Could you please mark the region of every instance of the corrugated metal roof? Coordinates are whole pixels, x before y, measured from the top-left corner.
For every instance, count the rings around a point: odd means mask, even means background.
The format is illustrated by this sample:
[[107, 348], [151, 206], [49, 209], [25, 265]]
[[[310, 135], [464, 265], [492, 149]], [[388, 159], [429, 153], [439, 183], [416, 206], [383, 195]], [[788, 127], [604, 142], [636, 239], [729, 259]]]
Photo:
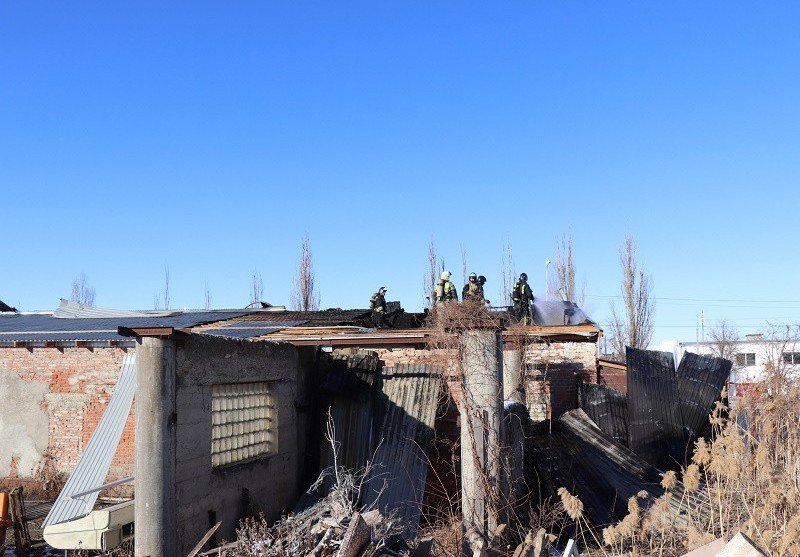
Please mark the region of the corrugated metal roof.
[[438, 367], [423, 365], [399, 365], [393, 368], [387, 368], [381, 378], [384, 397], [379, 443], [375, 453], [373, 470], [365, 492], [364, 501], [367, 506], [375, 505], [386, 517], [392, 513], [408, 527], [406, 535], [414, 536], [418, 527], [429, 462], [426, 454], [433, 436], [433, 430], [441, 383], [441, 372]]
[[128, 352], [123, 359], [119, 378], [110, 402], [79, 460], [77, 465], [59, 494], [54, 505], [43, 522], [43, 526], [64, 522], [87, 514], [91, 511], [100, 492], [98, 491], [72, 499], [71, 494], [83, 492], [101, 486], [104, 482], [130, 412], [136, 385], [135, 352]]
[[180, 311], [141, 311], [100, 308], [79, 304], [78, 302], [61, 299], [59, 307], [53, 312], [53, 317], [58, 318], [108, 318], [131, 317], [163, 317], [177, 315], [181, 313]]
[[101, 342], [110, 341], [118, 341], [122, 342], [127, 341], [134, 343], [135, 339], [120, 336], [116, 331], [76, 331], [72, 332], [54, 332], [34, 333], [18, 332], [6, 333], [0, 332], [0, 343], [7, 342], [28, 342], [32, 343], [43, 342], [85, 342], [97, 341]]
[[50, 314], [18, 314], [0, 315], [0, 341], [97, 340], [123, 340], [128, 339], [116, 333], [119, 326], [132, 328], [171, 327], [178, 329], [189, 328], [215, 321], [225, 320], [246, 314], [246, 311], [212, 312], [198, 311], [163, 317], [116, 317], [94, 318], [57, 318]]

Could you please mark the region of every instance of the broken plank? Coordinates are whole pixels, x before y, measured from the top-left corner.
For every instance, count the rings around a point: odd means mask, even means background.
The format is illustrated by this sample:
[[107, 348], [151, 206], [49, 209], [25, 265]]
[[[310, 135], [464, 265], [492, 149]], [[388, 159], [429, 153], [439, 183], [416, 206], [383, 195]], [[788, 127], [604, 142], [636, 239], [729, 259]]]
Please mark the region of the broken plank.
[[187, 557], [195, 557], [197, 554], [213, 535], [217, 531], [221, 525], [221, 521], [219, 521], [204, 535], [198, 543], [192, 550]]

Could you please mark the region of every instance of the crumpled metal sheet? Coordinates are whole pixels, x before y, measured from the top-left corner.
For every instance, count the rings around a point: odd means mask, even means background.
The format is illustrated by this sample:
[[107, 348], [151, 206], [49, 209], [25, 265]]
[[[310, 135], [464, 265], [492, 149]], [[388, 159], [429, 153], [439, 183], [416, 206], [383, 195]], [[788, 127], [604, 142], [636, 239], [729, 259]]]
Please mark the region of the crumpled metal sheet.
[[686, 444], [692, 445], [697, 438], [703, 435], [709, 424], [709, 416], [713, 408], [714, 403], [720, 398], [721, 392], [727, 381], [732, 367], [730, 360], [686, 352], [683, 356], [677, 371], [677, 389]]
[[579, 406], [597, 425], [601, 430], [621, 444], [627, 446], [628, 442], [628, 426], [627, 421], [628, 403], [626, 394], [607, 386], [589, 383], [580, 383], [579, 388]]

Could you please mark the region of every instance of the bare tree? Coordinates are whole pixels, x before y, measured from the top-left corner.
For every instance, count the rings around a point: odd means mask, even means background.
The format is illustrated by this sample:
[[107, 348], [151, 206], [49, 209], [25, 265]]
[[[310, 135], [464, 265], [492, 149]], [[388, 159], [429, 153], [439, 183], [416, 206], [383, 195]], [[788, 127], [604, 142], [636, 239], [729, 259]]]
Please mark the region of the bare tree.
[[501, 305], [510, 305], [513, 288], [516, 278], [516, 271], [514, 266], [512, 245], [510, 239], [506, 239], [503, 246], [501, 254], [502, 259], [501, 262], [501, 295], [503, 301]]
[[444, 270], [444, 262], [439, 258], [433, 236], [428, 243], [426, 272], [423, 278], [423, 295], [425, 302], [425, 306], [429, 309], [433, 307], [435, 301], [434, 286], [438, 279], [440, 273], [439, 269]]
[[208, 284], [208, 282], [205, 283], [204, 298], [204, 308], [207, 310], [211, 309], [212, 299], [211, 293]]
[[624, 314], [620, 315], [612, 304], [612, 320], [610, 325], [612, 336], [612, 345], [617, 356], [625, 357], [625, 346], [641, 349], [646, 349], [650, 342], [653, 332], [654, 302], [651, 296], [652, 292], [652, 284], [650, 276], [643, 270], [639, 268], [635, 244], [632, 236], [626, 236], [623, 246], [619, 251], [620, 264], [623, 276], [621, 290]]
[[780, 324], [769, 323], [765, 326], [766, 331], [763, 337], [765, 362], [764, 360], [765, 382], [770, 389], [782, 388], [789, 383], [789, 379], [796, 376], [800, 367], [796, 362], [795, 355], [800, 349], [800, 325]]
[[468, 275], [467, 254], [465, 248], [461, 244], [461, 253], [462, 275], [462, 284], [467, 284], [468, 280]]
[[263, 280], [261, 275], [258, 270], [254, 269], [251, 277], [250, 296], [250, 304], [256, 304], [262, 301], [263, 295]]
[[547, 287], [549, 296], [554, 299], [560, 299], [573, 302], [582, 307], [585, 300], [585, 281], [581, 286], [580, 290], [577, 289], [575, 279], [575, 267], [573, 251], [573, 241], [571, 233], [570, 235], [561, 237], [556, 246], [555, 265], [555, 275], [551, 278]]
[[73, 279], [70, 299], [82, 305], [92, 307], [95, 303], [95, 289], [88, 284], [86, 275], [82, 272], [79, 277]]
[[168, 265], [165, 265], [164, 270], [164, 289], [162, 292], [154, 294], [154, 309], [157, 310], [163, 309], [167, 310], [170, 306], [170, 274]]
[[301, 254], [294, 286], [294, 291], [292, 295], [292, 305], [294, 309], [302, 311], [314, 311], [318, 310], [320, 301], [318, 292], [316, 288], [312, 253], [309, 239], [306, 235], [301, 242]]
[[722, 319], [717, 322], [716, 326], [710, 329], [709, 333], [712, 343], [712, 351], [714, 356], [730, 360], [735, 362], [735, 356], [738, 351], [738, 346], [739, 336], [737, 332], [726, 319]]
[[164, 270], [165, 283], [165, 287], [163, 293], [164, 309], [166, 310], [170, 309], [170, 274], [168, 265], [165, 265]]

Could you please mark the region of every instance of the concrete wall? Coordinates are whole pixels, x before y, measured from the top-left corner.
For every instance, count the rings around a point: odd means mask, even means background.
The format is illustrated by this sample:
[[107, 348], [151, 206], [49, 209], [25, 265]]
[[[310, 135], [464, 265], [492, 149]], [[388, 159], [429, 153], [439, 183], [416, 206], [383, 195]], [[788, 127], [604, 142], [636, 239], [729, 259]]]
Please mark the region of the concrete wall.
[[[119, 375], [121, 362], [126, 348], [0, 348], [0, 480], [10, 479], [12, 484], [41, 475], [36, 473], [47, 464], [53, 473], [65, 475], [72, 471], [107, 406]], [[134, 418], [133, 411], [126, 424], [123, 439], [112, 464], [108, 479], [115, 479], [131, 474], [134, 466], [133, 449]]]
[[[176, 360], [176, 435], [175, 490], [177, 514], [178, 554], [186, 554], [208, 529], [212, 516], [223, 523], [216, 539], [234, 539], [239, 517], [250, 509], [245, 508], [247, 502], [270, 519], [277, 518], [281, 511], [292, 507], [302, 487], [299, 483], [304, 451], [306, 418], [297, 410], [307, 405], [307, 374], [311, 371], [300, 350], [287, 344], [257, 343], [194, 335], [177, 351]], [[211, 409], [211, 393], [213, 383], [237, 383], [269, 380], [277, 418], [277, 454], [212, 470], [211, 459], [212, 424]]]

